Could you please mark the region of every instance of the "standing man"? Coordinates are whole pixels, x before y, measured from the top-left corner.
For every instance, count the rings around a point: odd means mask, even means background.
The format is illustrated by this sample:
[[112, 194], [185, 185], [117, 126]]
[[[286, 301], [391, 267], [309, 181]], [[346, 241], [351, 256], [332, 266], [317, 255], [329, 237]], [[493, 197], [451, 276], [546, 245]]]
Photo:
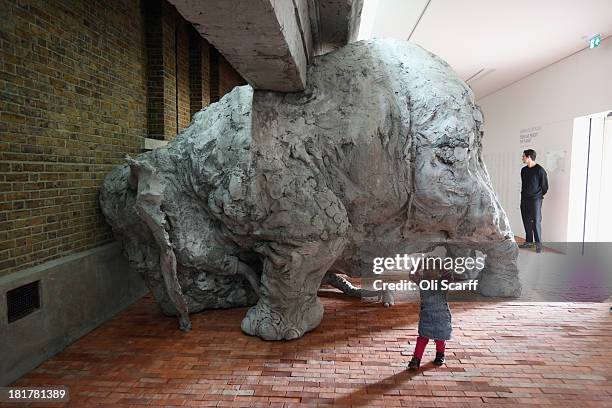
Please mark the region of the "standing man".
[[536, 152], [532, 149], [526, 149], [522, 155], [522, 162], [527, 165], [521, 169], [521, 179], [522, 183], [520, 208], [526, 235], [526, 242], [520, 245], [521, 248], [531, 248], [535, 244], [537, 253], [542, 252], [541, 233], [541, 209], [543, 197], [548, 192], [548, 185], [547, 174], [544, 168], [535, 162], [536, 156]]

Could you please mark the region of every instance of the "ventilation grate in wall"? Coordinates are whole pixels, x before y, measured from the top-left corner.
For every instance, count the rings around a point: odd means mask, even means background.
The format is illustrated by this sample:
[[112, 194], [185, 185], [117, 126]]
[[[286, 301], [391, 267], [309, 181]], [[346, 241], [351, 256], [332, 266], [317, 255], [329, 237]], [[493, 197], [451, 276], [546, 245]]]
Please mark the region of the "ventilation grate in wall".
[[20, 319], [40, 308], [40, 298], [39, 281], [35, 281], [11, 290], [6, 293], [8, 321], [10, 323]]

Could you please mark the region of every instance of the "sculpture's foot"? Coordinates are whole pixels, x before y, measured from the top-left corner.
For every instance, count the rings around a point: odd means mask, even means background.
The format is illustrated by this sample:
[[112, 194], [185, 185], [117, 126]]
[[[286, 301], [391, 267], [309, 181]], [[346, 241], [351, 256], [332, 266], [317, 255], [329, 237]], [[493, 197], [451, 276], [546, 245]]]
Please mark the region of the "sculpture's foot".
[[390, 307], [394, 305], [395, 304], [394, 297], [391, 291], [385, 290], [382, 292], [381, 299], [381, 303], [382, 301], [384, 307]]
[[191, 322], [189, 318], [184, 316], [180, 316], [182, 317], [179, 317], [179, 324], [180, 330], [184, 332], [188, 332], [191, 330], [192, 326]]
[[258, 336], [266, 340], [289, 340], [298, 338], [319, 325], [323, 316], [323, 307], [317, 295], [324, 274], [335, 261], [345, 245], [343, 237], [324, 242], [320, 241], [304, 243], [300, 245], [269, 242], [256, 248], [263, 258], [263, 272], [261, 278], [260, 298], [257, 304], [248, 311], [240, 326], [246, 334]]
[[288, 308], [283, 309], [279, 308], [272, 308], [266, 304], [261, 302], [249, 309], [241, 324], [242, 331], [247, 334], [257, 336], [265, 340], [290, 340], [298, 338], [319, 325], [323, 316], [323, 306], [318, 298], [314, 297], [309, 301], [301, 303], [301, 305], [295, 304]]
[[501, 242], [489, 245], [486, 251], [487, 257], [485, 267], [481, 272], [478, 284], [479, 293], [485, 296], [496, 297], [517, 297], [521, 295], [521, 284], [519, 278], [518, 269], [516, 261], [518, 256], [518, 245], [512, 240], [506, 240]]
[[485, 296], [492, 297], [519, 297], [521, 294], [521, 289], [522, 287], [519, 279], [517, 275], [511, 275], [499, 274], [499, 275], [488, 273], [481, 276], [478, 283], [479, 293]]

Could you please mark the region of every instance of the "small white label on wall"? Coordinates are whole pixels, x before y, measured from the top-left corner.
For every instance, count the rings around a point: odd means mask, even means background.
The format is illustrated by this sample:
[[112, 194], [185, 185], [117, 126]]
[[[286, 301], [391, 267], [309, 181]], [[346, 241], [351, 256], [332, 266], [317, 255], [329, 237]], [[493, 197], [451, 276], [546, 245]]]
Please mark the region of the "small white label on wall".
[[534, 139], [538, 136], [540, 130], [542, 129], [541, 126], [535, 126], [537, 127], [533, 127], [520, 130], [519, 137], [519, 141], [521, 145], [529, 144], [533, 143]]

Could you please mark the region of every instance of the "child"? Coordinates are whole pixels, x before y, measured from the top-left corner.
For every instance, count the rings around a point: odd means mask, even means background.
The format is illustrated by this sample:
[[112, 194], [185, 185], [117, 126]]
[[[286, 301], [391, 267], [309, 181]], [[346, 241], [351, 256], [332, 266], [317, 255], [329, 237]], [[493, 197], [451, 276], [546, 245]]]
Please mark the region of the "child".
[[437, 271], [425, 271], [421, 279], [416, 282], [420, 284], [424, 279], [431, 282], [438, 281], [438, 288], [433, 287], [429, 289], [420, 287], [420, 308], [418, 334], [415, 350], [412, 359], [407, 368], [412, 371], [416, 371], [419, 367], [426, 346], [431, 338], [434, 340], [436, 347], [436, 356], [433, 362], [434, 365], [439, 366], [445, 364], [445, 341], [451, 339], [452, 329], [452, 325], [450, 309], [447, 300], [447, 290], [439, 290], [440, 284], [441, 273]]

